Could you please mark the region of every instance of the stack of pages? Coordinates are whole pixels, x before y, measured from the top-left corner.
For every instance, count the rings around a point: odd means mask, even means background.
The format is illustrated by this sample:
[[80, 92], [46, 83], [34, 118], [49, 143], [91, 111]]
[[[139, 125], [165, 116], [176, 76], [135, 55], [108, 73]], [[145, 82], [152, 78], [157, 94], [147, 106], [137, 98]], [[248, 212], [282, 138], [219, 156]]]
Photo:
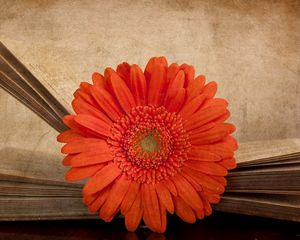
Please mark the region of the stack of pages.
[[[2, 144], [0, 151], [0, 220], [64, 219], [96, 218], [96, 215], [90, 215], [81, 198], [82, 183], [67, 183], [64, 179], [64, 173], [66, 169], [61, 163], [62, 157], [59, 153], [59, 148], [52, 147], [58, 151], [48, 152], [54, 137], [50, 142], [44, 139], [45, 132], [32, 136], [34, 131], [30, 129], [22, 129], [22, 123], [18, 128], [25, 137], [23, 146], [17, 146], [10, 144]], [[222, 196], [221, 202], [214, 206], [215, 210], [296, 221], [300, 221], [300, 138], [286, 138], [260, 141], [239, 142], [239, 149], [236, 154], [237, 168], [228, 174], [226, 191]], [[68, 107], [63, 105], [59, 95], [53, 96], [53, 92], [38, 80], [4, 45], [0, 43], [0, 86], [18, 100], [15, 104], [25, 105], [34, 112], [48, 124], [49, 131], [45, 133], [54, 135], [66, 129], [62, 122], [62, 118], [67, 112]], [[29, 149], [25, 148], [27, 137], [33, 147]], [[7, 94], [3, 90], [0, 95]], [[47, 143], [40, 147], [43, 141]], [[36, 126], [31, 126], [33, 130]]]

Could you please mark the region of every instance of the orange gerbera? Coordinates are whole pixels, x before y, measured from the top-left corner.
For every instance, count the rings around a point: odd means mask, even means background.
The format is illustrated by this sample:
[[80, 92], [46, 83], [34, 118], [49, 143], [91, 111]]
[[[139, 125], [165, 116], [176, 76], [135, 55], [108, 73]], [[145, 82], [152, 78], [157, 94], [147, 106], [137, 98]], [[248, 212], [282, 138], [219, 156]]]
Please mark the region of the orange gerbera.
[[134, 231], [142, 219], [151, 230], [164, 233], [166, 226], [166, 215], [175, 213], [186, 222], [192, 223], [212, 213], [211, 203], [218, 203], [226, 185], [227, 170], [235, 167], [234, 152], [237, 148], [236, 141], [230, 135], [235, 129], [234, 125], [223, 122], [230, 116], [225, 99], [214, 98], [217, 88], [216, 82], [211, 82], [205, 85], [205, 76], [194, 77], [194, 67], [184, 64], [179, 66], [175, 63], [168, 65], [164, 57], [151, 58], [143, 72], [138, 65], [120, 64], [116, 71], [107, 67], [103, 75], [95, 72], [92, 77], [93, 84], [83, 82], [74, 94], [75, 98], [71, 104], [76, 114], [64, 116], [64, 122], [70, 129], [58, 135], [58, 141], [66, 143], [62, 149], [62, 153], [67, 154], [62, 164], [73, 167], [66, 173], [66, 180], [75, 181], [89, 178], [83, 189], [84, 202], [92, 213], [99, 211], [100, 218], [110, 222], [119, 211], [125, 216], [125, 223], [128, 231]]

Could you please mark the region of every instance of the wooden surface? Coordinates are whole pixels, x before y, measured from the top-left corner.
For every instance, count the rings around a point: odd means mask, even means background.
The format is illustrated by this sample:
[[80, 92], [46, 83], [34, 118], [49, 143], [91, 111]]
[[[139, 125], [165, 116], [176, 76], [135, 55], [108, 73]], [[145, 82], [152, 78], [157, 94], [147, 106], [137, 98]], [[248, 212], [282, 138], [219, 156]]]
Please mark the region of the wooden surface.
[[42, 221], [20, 222], [0, 222], [0, 239], [11, 240], [25, 239], [36, 240], [36, 239], [43, 240], [53, 239], [62, 240], [75, 240], [79, 239], [90, 240], [98, 239], [113, 240], [156, 240], [183, 239], [187, 240], [200, 239], [210, 240], [217, 239], [223, 239], [234, 240], [239, 239], [248, 240], [279, 240], [300, 239], [300, 228], [299, 224], [292, 222], [274, 220], [270, 219], [246, 216], [234, 214], [214, 213], [214, 215], [192, 225], [184, 223], [178, 219], [173, 217], [169, 219], [168, 227], [165, 235], [161, 235], [152, 233], [146, 228], [141, 227], [136, 233], [132, 233], [126, 232], [122, 219], [115, 219], [112, 223], [108, 224], [98, 220], [64, 221]]

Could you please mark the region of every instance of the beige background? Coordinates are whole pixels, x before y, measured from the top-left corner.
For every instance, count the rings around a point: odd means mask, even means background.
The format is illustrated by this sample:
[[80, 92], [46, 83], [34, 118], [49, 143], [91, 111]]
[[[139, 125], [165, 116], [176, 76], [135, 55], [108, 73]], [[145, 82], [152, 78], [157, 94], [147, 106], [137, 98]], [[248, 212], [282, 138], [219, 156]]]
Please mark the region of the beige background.
[[[208, 80], [216, 80], [219, 85], [218, 97], [226, 97], [230, 101], [231, 121], [235, 123], [238, 129], [235, 135], [240, 141], [258, 140], [293, 137], [300, 137], [300, 83], [300, 1], [241, 1], [173, 1], [169, 0], [119, 1], [115, 0], [109, 1], [36, 1], [32, 0], [18, 1], [0, 0], [0, 40], [45, 84], [50, 85], [54, 95], [63, 97], [64, 105], [70, 103], [73, 93], [80, 81], [89, 80], [93, 71], [102, 71], [107, 66], [114, 66], [123, 61], [144, 65], [151, 56], [164, 55], [172, 62], [194, 64], [197, 74], [205, 74]], [[19, 104], [2, 90], [0, 90], [0, 114], [1, 129], [0, 144], [57, 153], [59, 146], [55, 141], [56, 132], [27, 109]]]

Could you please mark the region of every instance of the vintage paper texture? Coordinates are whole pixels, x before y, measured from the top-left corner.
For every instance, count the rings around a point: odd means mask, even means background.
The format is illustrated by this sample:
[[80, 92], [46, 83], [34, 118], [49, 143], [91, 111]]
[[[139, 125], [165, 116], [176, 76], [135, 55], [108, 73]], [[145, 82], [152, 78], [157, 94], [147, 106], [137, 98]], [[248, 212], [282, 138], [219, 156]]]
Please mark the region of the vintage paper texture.
[[[41, 1], [35, 0], [14, 1], [0, 0], [0, 39], [49, 89], [57, 97], [69, 108], [73, 93], [81, 81], [90, 81], [92, 72], [97, 71], [102, 72], [106, 66], [114, 66], [123, 61], [144, 65], [151, 56], [165, 55], [170, 62], [187, 63], [194, 65], [198, 74], [205, 74], [208, 80], [218, 82], [219, 86], [218, 96], [227, 98], [230, 103], [231, 121], [237, 125], [236, 138], [242, 142], [256, 140], [276, 139], [300, 137], [300, 96], [299, 92], [300, 60], [300, 1], [277, 1], [259, 0], [247, 1], [187, 1], [158, 0], [128, 1], [70, 1], [65, 0]], [[31, 112], [2, 90], [0, 90], [0, 118], [1, 128], [0, 145], [57, 154], [60, 146], [55, 139], [57, 133]]]

